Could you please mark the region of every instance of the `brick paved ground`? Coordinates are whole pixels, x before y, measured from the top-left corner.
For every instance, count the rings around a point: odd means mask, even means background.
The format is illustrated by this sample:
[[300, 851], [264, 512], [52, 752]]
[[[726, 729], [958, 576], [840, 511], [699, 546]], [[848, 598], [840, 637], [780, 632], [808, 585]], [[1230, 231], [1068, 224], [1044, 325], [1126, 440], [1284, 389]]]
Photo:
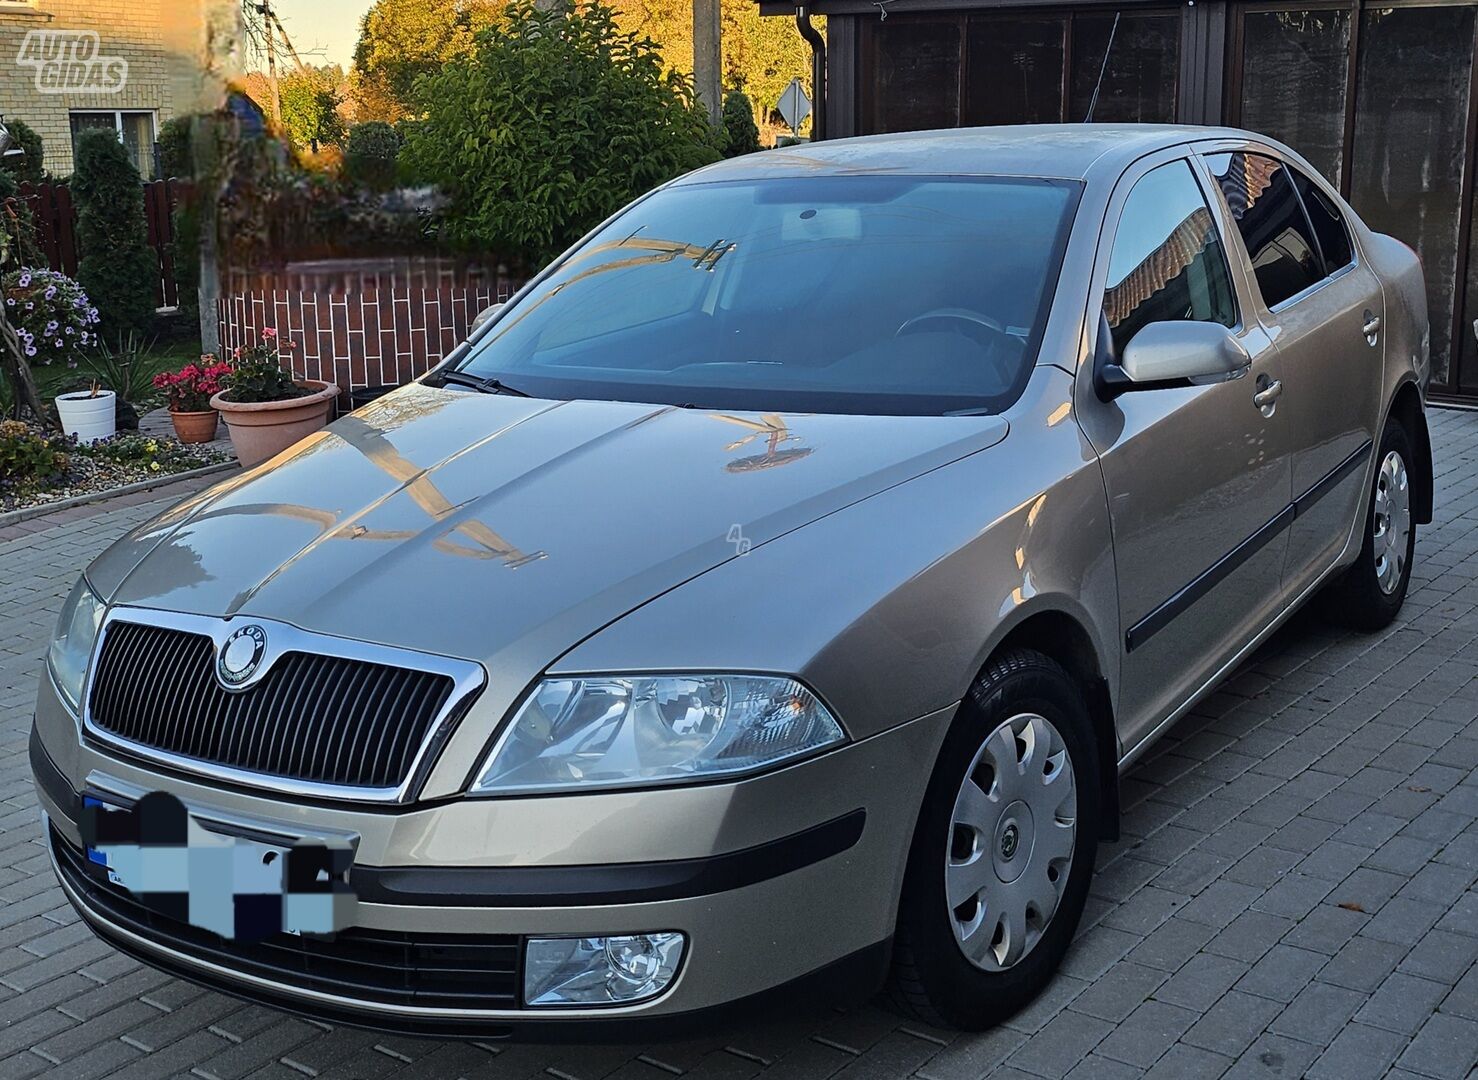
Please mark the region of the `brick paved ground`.
[[35, 680], [54, 612], [81, 565], [115, 536], [179, 496], [154, 493], [129, 505], [35, 522], [0, 537], [0, 1056], [0, 1077], [259, 1077], [594, 1077], [821, 1078], [1132, 1077], [1299, 1076], [1346, 1080], [1382, 1074], [1461, 1078], [1478, 1066], [1478, 583], [1478, 414], [1438, 410], [1432, 416], [1439, 476], [1438, 522], [1421, 533], [1413, 588], [1400, 622], [1381, 636], [1349, 636], [1302, 615], [1188, 719], [1127, 780], [1126, 838], [1105, 851], [1082, 934], [1046, 995], [1006, 1026], [984, 1035], [957, 1035], [906, 1023], [879, 1007], [722, 1031], [705, 1040], [634, 1048], [488, 1047], [394, 1038], [313, 1024], [206, 992], [137, 965], [94, 939], [65, 905], [42, 851], [25, 751]]

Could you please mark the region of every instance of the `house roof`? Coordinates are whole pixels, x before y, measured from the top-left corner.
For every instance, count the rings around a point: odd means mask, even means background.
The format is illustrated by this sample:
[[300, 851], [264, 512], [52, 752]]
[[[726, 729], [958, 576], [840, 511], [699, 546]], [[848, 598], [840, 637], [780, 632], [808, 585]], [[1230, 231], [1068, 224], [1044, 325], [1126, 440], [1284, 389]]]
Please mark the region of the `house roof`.
[[888, 172], [910, 174], [1021, 176], [1084, 179], [1096, 168], [1113, 169], [1113, 174], [1135, 159], [1164, 146], [1217, 137], [1256, 137], [1233, 129], [1166, 125], [1057, 124], [952, 129], [867, 136], [806, 144], [729, 159], [688, 175], [680, 183], [860, 172]]

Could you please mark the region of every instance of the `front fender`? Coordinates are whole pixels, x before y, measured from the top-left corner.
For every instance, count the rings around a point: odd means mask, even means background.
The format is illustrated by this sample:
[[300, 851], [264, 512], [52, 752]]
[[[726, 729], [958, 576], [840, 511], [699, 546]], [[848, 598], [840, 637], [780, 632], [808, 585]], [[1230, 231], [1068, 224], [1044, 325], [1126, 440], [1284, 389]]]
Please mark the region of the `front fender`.
[[1040, 368], [1003, 442], [879, 494], [759, 547], [688, 582], [616, 621], [562, 657], [550, 670], [561, 675], [618, 671], [732, 670], [782, 672], [799, 676], [829, 704], [855, 740], [958, 703], [995, 647], [1022, 621], [1038, 611], [1063, 610], [1086, 628], [1114, 699], [1117, 694], [1118, 615], [1106, 498], [1098, 466], [1070, 414], [1071, 377], [1056, 368]]

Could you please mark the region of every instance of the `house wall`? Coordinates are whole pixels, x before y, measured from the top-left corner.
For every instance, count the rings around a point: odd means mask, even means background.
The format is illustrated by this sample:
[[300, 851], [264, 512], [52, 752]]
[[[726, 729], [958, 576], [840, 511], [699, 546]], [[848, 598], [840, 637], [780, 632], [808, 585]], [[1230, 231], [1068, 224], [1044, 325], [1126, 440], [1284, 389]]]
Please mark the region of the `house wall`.
[[[156, 129], [175, 114], [196, 109], [207, 94], [200, 59], [204, 23], [203, 0], [0, 0], [0, 110], [6, 117], [22, 120], [38, 132], [43, 141], [46, 168], [55, 175], [67, 175], [73, 170], [70, 115], [73, 110], [114, 110], [154, 112]], [[47, 93], [37, 88], [36, 69], [17, 62], [25, 35], [30, 30], [90, 30], [100, 35], [100, 54], [125, 58], [129, 65], [124, 88], [114, 93]]]

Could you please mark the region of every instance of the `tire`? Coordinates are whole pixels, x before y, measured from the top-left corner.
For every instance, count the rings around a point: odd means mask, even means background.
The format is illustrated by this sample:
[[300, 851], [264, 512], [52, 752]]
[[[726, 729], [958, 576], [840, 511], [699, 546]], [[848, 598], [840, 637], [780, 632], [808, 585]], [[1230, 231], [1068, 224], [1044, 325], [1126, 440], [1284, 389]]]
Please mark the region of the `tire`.
[[[1326, 595], [1325, 611], [1337, 621], [1361, 632], [1376, 632], [1390, 624], [1399, 612], [1408, 590], [1414, 553], [1415, 527], [1411, 514], [1410, 467], [1414, 460], [1410, 439], [1403, 426], [1393, 418], [1387, 420], [1376, 458], [1376, 470], [1366, 502], [1363, 543], [1356, 563], [1343, 573]], [[1399, 535], [1402, 520], [1405, 528], [1404, 538]], [[1387, 535], [1395, 537], [1391, 545], [1386, 542]]]
[[[925, 796], [906, 868], [894, 952], [890, 997], [899, 1009], [933, 1025], [979, 1031], [1001, 1022], [1030, 1002], [1050, 980], [1070, 943], [1082, 915], [1096, 858], [1101, 800], [1097, 743], [1081, 688], [1056, 662], [1037, 652], [1019, 648], [994, 657], [969, 692], [947, 734]], [[1019, 907], [1023, 895], [1045, 896], [1050, 888], [1059, 894], [1055, 910], [1032, 926], [1031, 907]], [[1019, 772], [1000, 778], [991, 767], [1015, 754]], [[982, 890], [953, 908], [949, 903], [974, 887], [974, 873], [987, 881]], [[1074, 821], [1070, 854], [1064, 854], [1063, 818]], [[1015, 959], [1007, 926], [1019, 927], [1020, 957]], [[1063, 801], [1063, 779], [1073, 781], [1073, 806]], [[994, 923], [1014, 911], [1028, 912], [1027, 919]], [[1001, 733], [1007, 724], [1020, 735], [1008, 744]], [[985, 823], [979, 830], [958, 824], [962, 817]]]

